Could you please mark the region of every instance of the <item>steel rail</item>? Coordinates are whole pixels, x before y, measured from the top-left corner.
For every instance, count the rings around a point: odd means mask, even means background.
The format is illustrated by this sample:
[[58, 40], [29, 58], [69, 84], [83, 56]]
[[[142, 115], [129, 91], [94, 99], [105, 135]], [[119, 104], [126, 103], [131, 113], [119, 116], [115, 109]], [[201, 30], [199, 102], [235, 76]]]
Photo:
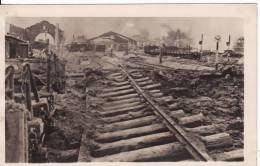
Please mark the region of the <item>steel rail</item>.
[[136, 82], [124, 68], [121, 64], [120, 68], [124, 75], [128, 76], [127, 77], [131, 82], [131, 83], [138, 93], [140, 95], [146, 100], [153, 109], [157, 115], [159, 115], [166, 123], [166, 125], [168, 128], [172, 133], [185, 147], [188, 152], [193, 156], [195, 160], [202, 161], [212, 161], [213, 159], [209, 156], [204, 147], [204, 144], [198, 140], [197, 139], [195, 143], [192, 139], [195, 139], [194, 137], [192, 138], [191, 137], [188, 133], [183, 130], [181, 126], [180, 126], [168, 115], [165, 112], [159, 105], [155, 103], [147, 93], [143, 90], [141, 88]]

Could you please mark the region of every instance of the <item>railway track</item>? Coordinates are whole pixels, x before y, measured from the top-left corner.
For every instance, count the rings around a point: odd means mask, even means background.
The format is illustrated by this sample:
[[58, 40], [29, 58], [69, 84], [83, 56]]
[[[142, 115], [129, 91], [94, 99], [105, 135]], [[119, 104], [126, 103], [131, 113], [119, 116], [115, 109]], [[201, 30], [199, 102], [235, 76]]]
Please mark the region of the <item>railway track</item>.
[[[157, 64], [153, 64], [145, 62], [143, 62], [137, 59], [133, 59], [129, 60], [130, 62], [135, 64], [141, 66], [148, 68], [155, 69], [163, 70], [174, 71], [176, 70], [176, 68], [170, 67], [163, 65]], [[202, 67], [194, 65], [193, 65], [194, 66], [193, 69], [193, 70], [197, 70]], [[207, 68], [207, 70], [214, 70], [214, 68], [209, 66], [203, 66]], [[192, 66], [191, 64], [188, 65], [191, 66]]]
[[165, 96], [160, 90], [160, 84], [153, 82], [150, 78], [145, 76], [136, 70], [128, 71], [121, 66], [119, 72], [114, 73], [107, 76], [111, 81], [110, 86], [102, 90], [100, 97], [107, 101], [102, 104], [102, 110], [99, 114], [104, 123], [96, 128], [100, 129], [94, 135], [90, 145], [85, 134], [83, 134], [81, 146], [79, 152], [79, 161], [103, 162], [112, 161], [123, 161], [127, 162], [140, 161], [205, 161], [218, 160], [232, 161], [243, 160], [243, 149], [229, 150], [232, 145], [232, 137], [227, 133], [222, 131], [221, 126], [206, 123], [206, 117], [202, 114], [190, 114], [178, 107], [171, 96]]

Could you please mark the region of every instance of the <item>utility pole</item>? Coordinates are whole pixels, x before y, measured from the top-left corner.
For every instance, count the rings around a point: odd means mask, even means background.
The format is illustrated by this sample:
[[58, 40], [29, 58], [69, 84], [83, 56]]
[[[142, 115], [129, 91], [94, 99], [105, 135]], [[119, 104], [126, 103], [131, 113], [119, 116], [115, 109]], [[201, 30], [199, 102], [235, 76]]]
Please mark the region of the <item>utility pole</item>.
[[216, 37], [215, 35], [216, 45], [216, 54], [215, 59], [216, 69], [217, 71], [217, 67], [219, 59], [218, 60], [219, 56], [219, 43], [221, 39], [221, 37], [222, 36], [218, 35]]
[[201, 60], [202, 56], [203, 52], [202, 53], [203, 45], [203, 34], [201, 34], [201, 40], [199, 41], [200, 49], [200, 56], [201, 54], [200, 58]]
[[161, 42], [159, 56], [159, 63], [161, 64], [162, 63], [162, 59], [164, 52], [165, 48], [165, 44], [162, 42]]
[[226, 42], [227, 48], [227, 50], [230, 50], [231, 38], [231, 36], [229, 34], [228, 42]]
[[230, 48], [231, 40], [231, 36], [229, 34], [228, 42], [226, 42], [227, 48], [227, 60], [230, 61], [230, 50], [229, 52]]

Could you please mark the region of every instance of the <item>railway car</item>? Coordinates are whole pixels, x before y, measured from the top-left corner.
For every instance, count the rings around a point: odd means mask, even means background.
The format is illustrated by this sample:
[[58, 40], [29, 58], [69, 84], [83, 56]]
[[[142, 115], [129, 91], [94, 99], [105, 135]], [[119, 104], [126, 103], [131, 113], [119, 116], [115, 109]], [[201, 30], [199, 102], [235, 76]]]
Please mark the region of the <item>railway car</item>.
[[[188, 59], [195, 59], [199, 60], [201, 55], [199, 52], [190, 52], [189, 49], [185, 48], [180, 48], [173, 46], [166, 46], [163, 50], [163, 54], [169, 56], [173, 56]], [[153, 55], [151, 56], [159, 55], [160, 51], [160, 47], [155, 45], [146, 45], [148, 46], [144, 46], [144, 53], [146, 54]]]

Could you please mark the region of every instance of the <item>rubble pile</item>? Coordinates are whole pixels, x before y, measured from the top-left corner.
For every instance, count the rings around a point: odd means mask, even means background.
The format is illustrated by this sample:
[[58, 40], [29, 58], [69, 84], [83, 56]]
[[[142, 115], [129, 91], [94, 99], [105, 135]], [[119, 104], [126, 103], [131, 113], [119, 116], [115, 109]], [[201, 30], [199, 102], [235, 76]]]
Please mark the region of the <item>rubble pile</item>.
[[244, 100], [244, 87], [243, 76], [239, 75], [226, 75], [221, 73], [215, 72], [198, 71], [182, 70], [177, 70], [175, 71], [143, 71], [145, 72], [149, 72], [152, 77], [163, 85], [163, 89], [164, 93], [173, 96], [176, 102], [176, 107], [183, 109], [187, 113], [194, 114], [201, 113], [207, 116], [207, 122], [210, 123], [221, 125], [223, 126], [222, 130], [229, 133], [232, 137], [235, 145], [231, 148], [239, 148], [243, 147], [243, 136]]
[[17, 103], [12, 100], [6, 100], [5, 103], [5, 110], [9, 112], [18, 111], [24, 112], [28, 112], [29, 113], [28, 111], [23, 104]]

